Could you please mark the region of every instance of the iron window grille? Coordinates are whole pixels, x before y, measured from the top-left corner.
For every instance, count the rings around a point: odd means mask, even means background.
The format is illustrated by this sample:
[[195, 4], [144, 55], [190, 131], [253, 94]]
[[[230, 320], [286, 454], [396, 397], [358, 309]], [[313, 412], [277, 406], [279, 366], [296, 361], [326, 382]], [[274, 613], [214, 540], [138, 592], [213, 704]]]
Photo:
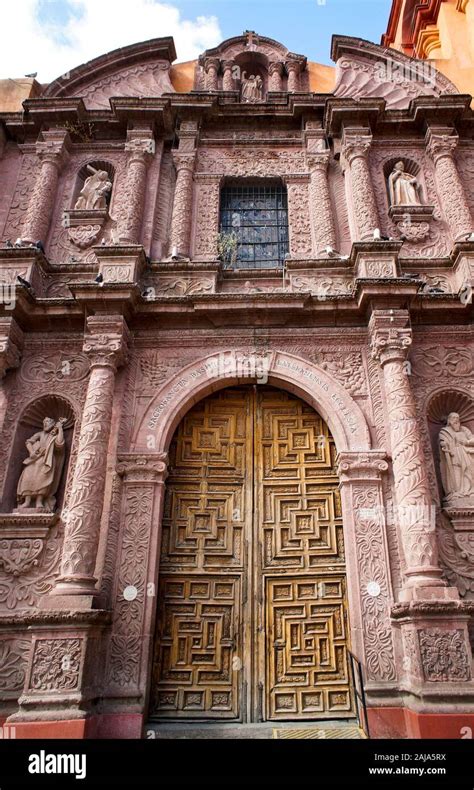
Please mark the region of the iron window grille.
[[285, 187], [277, 184], [268, 185], [247, 184], [223, 186], [221, 192], [220, 229], [221, 234], [234, 234], [237, 238], [237, 251], [232, 269], [254, 269], [283, 268], [289, 249], [288, 214], [287, 193]]

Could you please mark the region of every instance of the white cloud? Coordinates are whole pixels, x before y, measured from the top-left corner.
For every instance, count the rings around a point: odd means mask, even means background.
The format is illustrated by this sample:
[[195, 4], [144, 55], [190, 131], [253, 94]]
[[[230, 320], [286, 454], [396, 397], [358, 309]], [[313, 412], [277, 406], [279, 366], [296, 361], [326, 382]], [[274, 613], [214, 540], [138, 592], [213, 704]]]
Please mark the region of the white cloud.
[[[65, 0], [56, 6], [68, 7], [75, 12], [62, 27], [55, 22], [41, 23], [37, 20], [41, 5], [39, 0], [14, 0], [0, 3], [0, 28], [2, 35], [0, 50], [0, 78], [17, 77], [37, 71], [39, 82], [48, 82], [78, 65], [114, 49], [148, 39], [169, 36], [174, 38], [179, 61], [191, 60], [206, 49], [214, 46], [223, 39], [216, 16], [198, 16], [193, 19], [183, 19], [179, 9], [172, 5], [150, 0]], [[43, 1], [41, 19], [45, 18]]]

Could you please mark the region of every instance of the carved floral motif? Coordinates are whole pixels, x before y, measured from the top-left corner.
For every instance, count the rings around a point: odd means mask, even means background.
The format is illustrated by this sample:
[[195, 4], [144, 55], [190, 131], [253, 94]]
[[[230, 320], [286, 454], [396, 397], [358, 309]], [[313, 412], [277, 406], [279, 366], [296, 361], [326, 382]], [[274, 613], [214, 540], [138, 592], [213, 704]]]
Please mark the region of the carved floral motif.
[[79, 684], [79, 677], [82, 660], [82, 640], [77, 639], [37, 639], [34, 646], [32, 668], [29, 683], [29, 689], [37, 691], [70, 691], [76, 689]]
[[6, 692], [21, 691], [23, 688], [25, 680], [28, 655], [30, 644], [29, 640], [15, 637], [7, 637], [3, 636], [0, 645], [0, 691]]
[[471, 678], [470, 662], [467, 652], [464, 634], [462, 630], [446, 631], [436, 628], [420, 630], [419, 635], [420, 650], [424, 673], [426, 680], [439, 682], [446, 681], [465, 681]]

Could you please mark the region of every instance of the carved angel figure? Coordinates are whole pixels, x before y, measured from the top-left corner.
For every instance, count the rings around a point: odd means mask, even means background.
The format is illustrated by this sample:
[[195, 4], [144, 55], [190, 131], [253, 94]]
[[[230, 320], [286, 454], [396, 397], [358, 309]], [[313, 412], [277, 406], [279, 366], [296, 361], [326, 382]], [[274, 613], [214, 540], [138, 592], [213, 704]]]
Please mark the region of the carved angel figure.
[[404, 162], [400, 161], [395, 164], [393, 171], [389, 176], [388, 183], [389, 187], [390, 201], [392, 206], [405, 205], [421, 205], [420, 194], [420, 187], [416, 178], [411, 174], [404, 171]]
[[86, 169], [93, 174], [86, 179], [75, 205], [74, 209], [83, 209], [102, 210], [107, 207], [107, 203], [106, 199], [112, 188], [112, 184], [106, 171], [96, 169], [89, 164]]
[[250, 103], [261, 101], [263, 98], [263, 79], [258, 75], [251, 75], [247, 78], [247, 72], [243, 72], [242, 77], [242, 88], [241, 93], [242, 101]]
[[29, 456], [23, 461], [24, 468], [19, 480], [17, 490], [17, 498], [21, 509], [27, 509], [31, 508], [32, 499], [36, 499], [34, 509], [53, 512], [56, 502], [55, 495], [58, 489], [63, 469], [65, 457], [65, 443], [63, 426], [67, 419], [63, 418], [56, 422], [53, 418], [46, 417], [43, 422], [43, 430], [38, 432], [25, 442]]
[[446, 426], [440, 432], [439, 436], [440, 458], [440, 468], [443, 485], [447, 500], [474, 497], [474, 434], [466, 427], [462, 427], [459, 414], [451, 413], [448, 417]]

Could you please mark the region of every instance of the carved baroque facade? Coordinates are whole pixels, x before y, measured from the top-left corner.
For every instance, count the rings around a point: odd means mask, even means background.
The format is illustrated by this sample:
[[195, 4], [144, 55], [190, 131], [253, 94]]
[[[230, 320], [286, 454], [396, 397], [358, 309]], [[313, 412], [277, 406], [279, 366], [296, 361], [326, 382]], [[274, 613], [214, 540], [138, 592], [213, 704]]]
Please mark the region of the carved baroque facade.
[[[168, 75], [176, 53], [170, 38], [137, 45], [73, 70], [68, 81], [53, 81], [40, 98], [26, 101], [24, 114], [0, 114], [5, 192], [0, 201], [3, 245], [0, 251], [0, 422], [2, 453], [0, 460], [0, 716], [31, 734], [41, 723], [62, 721], [58, 733], [139, 738], [154, 691], [150, 668], [157, 620], [162, 519], [169, 519], [168, 478], [173, 434], [190, 408], [221, 388], [262, 384], [292, 393], [321, 416], [334, 442], [333, 475], [337, 475], [345, 549], [338, 543], [347, 573], [347, 643], [362, 663], [372, 731], [380, 736], [423, 735], [424, 714], [438, 714], [440, 737], [451, 722], [474, 722], [471, 642], [474, 605], [474, 503], [469, 496], [472, 474], [468, 446], [474, 427], [474, 338], [472, 333], [474, 121], [468, 98], [439, 73], [429, 88], [407, 78], [395, 85], [380, 78], [388, 57], [380, 46], [337, 36], [332, 45], [338, 76], [334, 94], [310, 93], [306, 58], [267, 38], [247, 33], [207, 52], [196, 62], [193, 92], [177, 94]], [[464, 498], [453, 498], [442, 479], [439, 435], [454, 412], [463, 427]], [[256, 240], [244, 232], [237, 205], [256, 212], [261, 202], [278, 217], [279, 241], [274, 245], [263, 222]], [[223, 248], [223, 189], [233, 202], [234, 247]], [[53, 444], [41, 426], [61, 432], [61, 464], [51, 462]], [[18, 482], [25, 462], [35, 466], [17, 490]], [[212, 692], [216, 706], [225, 709], [226, 694]], [[342, 691], [329, 701], [336, 706], [349, 698]], [[188, 704], [201, 705], [198, 690]], [[42, 490], [53, 504], [43, 508]], [[61, 479], [46, 478], [57, 467]]]

